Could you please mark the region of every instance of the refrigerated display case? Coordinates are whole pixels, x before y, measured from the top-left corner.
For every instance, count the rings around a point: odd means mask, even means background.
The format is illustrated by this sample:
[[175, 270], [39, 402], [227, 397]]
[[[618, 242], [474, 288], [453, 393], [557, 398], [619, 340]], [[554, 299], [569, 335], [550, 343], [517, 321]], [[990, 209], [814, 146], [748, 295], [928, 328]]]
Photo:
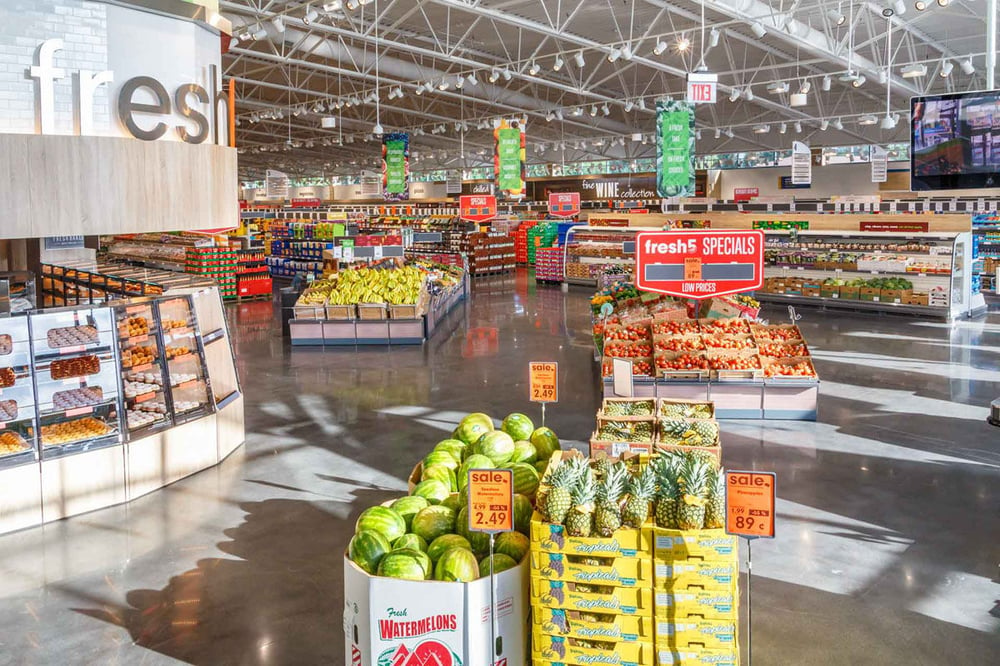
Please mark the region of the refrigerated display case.
[[219, 290], [210, 287], [189, 289], [185, 294], [117, 301], [108, 305], [38, 311], [0, 320], [0, 488], [0, 534], [132, 500], [220, 462], [242, 443], [244, 435], [242, 398]]
[[35, 313], [30, 316], [31, 341], [40, 450], [42, 458], [46, 459], [121, 444], [120, 400], [116, 331], [111, 311], [106, 308], [66, 308]]

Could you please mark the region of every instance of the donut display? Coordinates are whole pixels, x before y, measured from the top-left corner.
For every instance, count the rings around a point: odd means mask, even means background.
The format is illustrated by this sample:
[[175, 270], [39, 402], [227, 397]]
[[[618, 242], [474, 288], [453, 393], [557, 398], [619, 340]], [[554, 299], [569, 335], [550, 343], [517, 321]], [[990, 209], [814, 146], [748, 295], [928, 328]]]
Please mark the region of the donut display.
[[48, 346], [53, 349], [93, 344], [99, 341], [99, 334], [96, 327], [89, 325], [83, 325], [81, 326], [55, 328], [49, 329], [46, 335]]
[[0, 402], [0, 421], [9, 421], [17, 418], [18, 410], [18, 406], [16, 400], [4, 400]]
[[139, 316], [132, 316], [119, 323], [119, 333], [120, 337], [128, 338], [137, 337], [149, 334], [150, 328], [150, 322], [145, 317]]
[[[52, 379], [57, 380], [96, 374], [100, 372], [100, 359], [95, 355], [88, 355], [70, 359], [58, 359], [51, 362], [50, 369], [50, 374]], [[0, 381], [0, 387], [2, 387], [2, 381]]]
[[53, 394], [52, 400], [54, 408], [59, 409], [72, 409], [100, 404], [104, 398], [103, 393], [103, 389], [99, 387], [81, 387], [81, 388], [59, 391]]
[[10, 387], [14, 385], [16, 380], [16, 375], [13, 368], [0, 368], [0, 389]]
[[29, 449], [30, 447], [18, 433], [11, 431], [0, 432], [0, 455], [8, 455], [21, 452]]
[[62, 445], [94, 438], [109, 434], [112, 430], [107, 424], [93, 417], [86, 417], [78, 419], [44, 426], [40, 427], [42, 446]]
[[11, 336], [7, 334], [0, 334], [0, 356], [8, 355], [12, 352], [13, 348], [13, 344]]

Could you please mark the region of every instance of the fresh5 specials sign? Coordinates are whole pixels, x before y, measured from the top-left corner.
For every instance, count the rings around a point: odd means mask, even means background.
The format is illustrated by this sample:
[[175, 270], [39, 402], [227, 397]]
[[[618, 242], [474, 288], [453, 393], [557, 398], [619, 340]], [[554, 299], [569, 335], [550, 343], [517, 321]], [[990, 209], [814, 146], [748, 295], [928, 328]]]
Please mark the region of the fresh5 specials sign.
[[494, 131], [495, 143], [495, 173], [497, 189], [502, 195], [512, 198], [520, 198], [525, 195], [526, 179], [526, 162], [525, 139], [523, 129], [524, 121], [500, 119]]
[[383, 195], [385, 200], [390, 201], [406, 200], [408, 196], [408, 187], [409, 135], [404, 133], [391, 133], [383, 135], [382, 145], [383, 169]]
[[764, 232], [760, 231], [693, 230], [681, 231], [640, 233], [637, 237], [636, 256], [637, 264], [635, 273], [637, 289], [662, 293], [678, 297], [700, 299], [755, 290], [761, 287], [763, 279]]
[[657, 141], [657, 190], [660, 197], [689, 197], [695, 195], [695, 177], [694, 162], [695, 140], [695, 122], [693, 105], [687, 102], [668, 100], [657, 101], [656, 137]]

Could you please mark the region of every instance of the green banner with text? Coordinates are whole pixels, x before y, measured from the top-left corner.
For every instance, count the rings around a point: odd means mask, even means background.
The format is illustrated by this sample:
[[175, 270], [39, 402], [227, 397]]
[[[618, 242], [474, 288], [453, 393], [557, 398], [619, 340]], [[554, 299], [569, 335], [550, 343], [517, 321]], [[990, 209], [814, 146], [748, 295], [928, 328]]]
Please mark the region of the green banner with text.
[[690, 197], [695, 195], [695, 172], [694, 165], [695, 143], [695, 118], [693, 105], [685, 101], [662, 100], [657, 102], [656, 136], [657, 140], [657, 190], [660, 197]]
[[383, 136], [383, 198], [388, 201], [404, 200], [408, 198], [408, 179], [409, 135], [404, 133], [391, 133]]
[[495, 156], [495, 171], [497, 192], [504, 196], [512, 198], [519, 198], [525, 195], [526, 168], [525, 139], [522, 124], [516, 120], [511, 121], [501, 120], [495, 129], [494, 134], [496, 143]]

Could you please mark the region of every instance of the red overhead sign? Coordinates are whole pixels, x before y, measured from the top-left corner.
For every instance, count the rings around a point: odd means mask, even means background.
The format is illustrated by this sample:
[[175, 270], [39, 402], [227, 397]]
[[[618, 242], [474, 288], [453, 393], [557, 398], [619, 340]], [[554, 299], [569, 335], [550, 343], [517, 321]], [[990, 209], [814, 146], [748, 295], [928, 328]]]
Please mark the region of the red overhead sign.
[[550, 215], [561, 217], [571, 217], [579, 214], [581, 207], [580, 192], [574, 192], [572, 193], [550, 193], [548, 206]]
[[464, 195], [460, 197], [460, 217], [464, 220], [474, 222], [485, 222], [493, 219], [497, 214], [497, 208], [496, 197], [492, 195]]
[[635, 283], [639, 290], [663, 293], [677, 297], [699, 299], [738, 293], [760, 289], [763, 280], [764, 233], [760, 231], [708, 230], [685, 230], [681, 231], [649, 232], [637, 234]]
[[301, 198], [291, 198], [291, 208], [307, 208], [320, 207], [322, 204], [321, 199], [317, 197], [305, 197]]
[[740, 188], [734, 188], [734, 193], [733, 200], [736, 202], [748, 202], [759, 196], [759, 188], [753, 187], [742, 187]]

